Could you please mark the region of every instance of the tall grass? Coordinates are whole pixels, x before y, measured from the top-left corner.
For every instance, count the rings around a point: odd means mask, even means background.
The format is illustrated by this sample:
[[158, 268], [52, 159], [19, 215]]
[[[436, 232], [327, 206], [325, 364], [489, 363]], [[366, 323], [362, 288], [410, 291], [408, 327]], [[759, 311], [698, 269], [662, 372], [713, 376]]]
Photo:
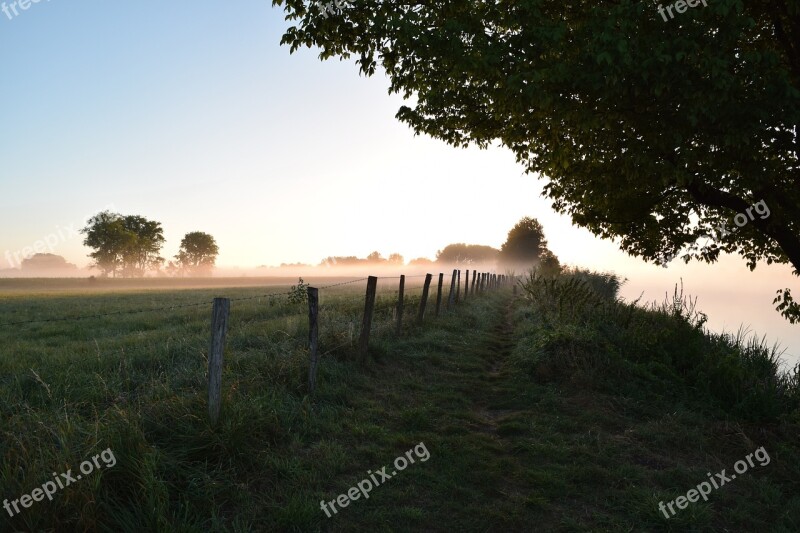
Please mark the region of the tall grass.
[[712, 333], [705, 329], [706, 315], [696, 309], [696, 302], [676, 287], [674, 294], [661, 303], [642, 306], [619, 299], [618, 292], [623, 282], [612, 274], [573, 269], [552, 275], [530, 272], [521, 285], [529, 304], [521, 311], [525, 326], [522, 341], [513, 355], [515, 363], [541, 379], [567, 379], [588, 387], [621, 386], [634, 374], [646, 379], [682, 381], [722, 409], [738, 416], [761, 421], [774, 421], [786, 416], [796, 416], [800, 405], [799, 366], [787, 372], [781, 368], [781, 352], [777, 346], [770, 346], [764, 338], [754, 338], [741, 331], [736, 335]]
[[[112, 530], [117, 531], [240, 530], [237, 510], [262, 515], [260, 490], [269, 492], [284, 477], [281, 492], [265, 500], [275, 507], [265, 528], [279, 531], [320, 520], [316, 514], [304, 516], [320, 478], [336, 458], [321, 462], [320, 471], [298, 470], [300, 464], [293, 457], [300, 444], [324, 443], [326, 427], [340, 423], [327, 414], [347, 405], [346, 385], [354, 379], [354, 341], [358, 340], [364, 284], [323, 292], [320, 312], [321, 362], [319, 379], [324, 400], [316, 404], [307, 394], [307, 307], [280, 299], [259, 298], [233, 302], [223, 370], [223, 414], [218, 428], [209, 427], [207, 413], [207, 353], [210, 334], [210, 301], [220, 290], [16, 298], [0, 307], [0, 322], [111, 312], [206, 301], [207, 306], [0, 329], [0, 498], [17, 499], [52, 478], [51, 472], [77, 471], [79, 463], [110, 447], [118, 460], [115, 467], [97, 472], [11, 519], [0, 507], [0, 531], [73, 531]], [[378, 352], [391, 336], [395, 289], [379, 293], [373, 329], [373, 349]], [[411, 288], [406, 304], [410, 316], [420, 293]], [[252, 296], [254, 289], [226, 290], [232, 298]], [[305, 490], [302, 510], [292, 499]]]

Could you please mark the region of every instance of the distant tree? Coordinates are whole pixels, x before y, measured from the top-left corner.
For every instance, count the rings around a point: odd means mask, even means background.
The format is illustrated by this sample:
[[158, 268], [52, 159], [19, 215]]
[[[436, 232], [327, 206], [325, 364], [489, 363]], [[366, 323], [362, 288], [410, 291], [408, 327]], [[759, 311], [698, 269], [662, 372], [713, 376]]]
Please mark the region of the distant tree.
[[124, 228], [134, 236], [131, 246], [126, 247], [123, 251], [123, 267], [124, 275], [131, 277], [143, 277], [146, 271], [151, 269], [156, 270], [163, 264], [164, 260], [159, 254], [165, 240], [161, 223], [136, 215], [129, 215], [122, 218]]
[[376, 263], [385, 262], [385, 260], [378, 251], [374, 251], [367, 256], [366, 261], [372, 263]]
[[77, 270], [77, 266], [67, 262], [65, 258], [58, 255], [47, 253], [38, 253], [28, 258], [22, 260], [21, 266], [22, 271], [39, 271], [72, 270]]
[[548, 249], [544, 249], [540, 255], [539, 260], [539, 268], [542, 273], [549, 274], [556, 274], [560, 272], [562, 268], [558, 258]]
[[107, 211], [103, 211], [91, 218], [81, 231], [86, 237], [83, 244], [95, 250], [88, 256], [94, 259], [94, 266], [101, 270], [103, 275], [143, 276], [146, 271], [163, 263], [163, 259], [158, 255], [164, 242], [163, 231], [159, 222], [152, 221], [140, 216], [125, 216]]
[[413, 259], [409, 262], [410, 267], [411, 266], [426, 266], [434, 264], [434, 261], [431, 260], [427, 258], [421, 257]]
[[180, 275], [180, 269], [176, 263], [172, 261], [169, 261], [164, 270], [167, 275], [171, 277], [175, 277]]
[[390, 254], [387, 260], [389, 263], [399, 265], [403, 265], [405, 262], [404, 258], [401, 254], [397, 253], [394, 253]]
[[215, 265], [219, 250], [215, 240], [212, 235], [198, 231], [187, 233], [181, 241], [179, 252], [175, 257], [177, 265], [182, 272], [195, 276], [200, 275], [209, 275]]
[[543, 251], [547, 250], [547, 244], [541, 224], [535, 218], [524, 217], [509, 231], [506, 242], [501, 246], [500, 255], [502, 262], [509, 264], [532, 264], [538, 262]]
[[444, 249], [437, 251], [436, 260], [438, 263], [455, 264], [487, 263], [496, 261], [500, 250], [484, 245], [474, 245], [462, 243], [449, 244]]
[[327, 266], [331, 267], [336, 266], [350, 266], [362, 264], [366, 261], [355, 256], [330, 256], [322, 260], [321, 266]]
[[119, 214], [104, 211], [91, 218], [81, 231], [86, 237], [83, 244], [95, 250], [88, 256], [95, 260], [93, 266], [99, 269], [104, 277], [111, 275], [115, 278], [121, 270], [123, 261], [123, 250], [132, 246], [135, 236], [125, 229], [122, 218]]

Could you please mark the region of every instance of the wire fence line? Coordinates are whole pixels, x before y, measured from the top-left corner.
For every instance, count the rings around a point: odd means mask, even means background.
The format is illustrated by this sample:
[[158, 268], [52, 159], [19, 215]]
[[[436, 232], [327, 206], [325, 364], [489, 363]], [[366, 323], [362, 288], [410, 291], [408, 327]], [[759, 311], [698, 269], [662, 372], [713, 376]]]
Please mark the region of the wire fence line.
[[[98, 319], [113, 316], [118, 316], [138, 314], [142, 313], [170, 311], [179, 309], [204, 306], [213, 304], [212, 300], [206, 299], [207, 300], [184, 304], [174, 304], [165, 306], [113, 311], [103, 313], [61, 317], [39, 318], [28, 320], [15, 321], [0, 323], [0, 327], [18, 326], [32, 324], [78, 321], [92, 319]], [[273, 299], [294, 294], [293, 290], [276, 293], [260, 294], [248, 297], [228, 298], [232, 302], [237, 302], [254, 300], [259, 299]], [[319, 290], [324, 290], [356, 283], [366, 281], [367, 277], [360, 278], [319, 287]], [[397, 277], [379, 277], [379, 279], [400, 279], [398, 275]], [[425, 277], [423, 276], [407, 276], [410, 277]]]
[[[448, 274], [443, 273], [407, 276], [371, 276], [334, 283], [315, 288], [303, 282], [288, 291], [236, 297], [218, 297], [201, 301], [72, 316], [38, 318], [0, 323], [0, 328], [38, 324], [75, 322], [109, 317], [162, 312], [210, 305], [212, 311], [211, 330], [211, 344], [208, 352], [209, 414], [212, 426], [216, 425], [220, 410], [223, 355], [228, 334], [236, 332], [230, 339], [238, 349], [251, 343], [245, 339], [264, 334], [253, 329], [255, 324], [271, 324], [267, 329], [285, 336], [274, 340], [281, 351], [291, 345], [291, 350], [303, 350], [310, 357], [308, 390], [314, 393], [319, 358], [345, 347], [357, 347], [358, 359], [362, 364], [366, 362], [370, 343], [370, 334], [381, 334], [392, 329], [400, 336], [409, 324], [421, 325], [425, 317], [448, 312], [463, 299], [498, 288], [512, 281], [510, 277], [486, 272], [462, 277], [462, 272], [457, 269]], [[277, 313], [265, 318], [263, 308], [243, 308], [236, 328], [229, 328], [229, 317], [232, 302], [246, 302], [267, 299], [271, 308], [276, 300], [281, 303]], [[366, 295], [333, 293], [329, 296], [335, 297], [331, 304], [320, 305], [319, 297], [320, 291], [366, 282]], [[304, 331], [299, 309], [292, 306], [305, 302], [308, 306], [307, 340], [303, 341]], [[324, 324], [325, 342], [335, 346], [319, 350], [320, 315]], [[406, 286], [406, 280], [425, 277], [423, 285]], [[380, 292], [377, 285], [380, 280], [393, 282], [388, 286], [382, 282]], [[196, 321], [200, 317], [194, 316], [191, 320]]]
[[[213, 304], [212, 300], [207, 300], [184, 304], [174, 304], [165, 306], [144, 308], [129, 310], [108, 311], [104, 313], [62, 317], [40, 318], [0, 323], [0, 327], [20, 326], [32, 324], [37, 324], [78, 321], [93, 319], [99, 319], [114, 316], [120, 316], [147, 313], [154, 313], [208, 305]], [[247, 301], [266, 298], [273, 299], [294, 294], [293, 290], [276, 293], [260, 294], [248, 297], [228, 298], [232, 302]], [[368, 280], [368, 276], [343, 282], [318, 287], [319, 291], [349, 285]], [[386, 276], [377, 278], [381, 280], [399, 280], [401, 276]], [[415, 287], [406, 287], [406, 291], [422, 289], [422, 285]], [[412, 275], [405, 278], [423, 278], [427, 275]]]
[[[0, 323], [0, 327], [53, 322], [64, 322], [77, 321], [91, 319], [97, 319], [111, 316], [128, 315], [152, 312], [168, 311], [185, 308], [204, 306], [211, 304], [211, 299], [197, 302], [185, 304], [176, 304], [153, 308], [145, 308], [130, 310], [121, 310], [108, 312], [99, 314], [83, 315], [68, 317], [59, 317]], [[230, 298], [230, 301], [245, 301], [263, 298], [271, 298], [292, 294], [290, 292], [259, 295], [250, 297], [234, 298]]]

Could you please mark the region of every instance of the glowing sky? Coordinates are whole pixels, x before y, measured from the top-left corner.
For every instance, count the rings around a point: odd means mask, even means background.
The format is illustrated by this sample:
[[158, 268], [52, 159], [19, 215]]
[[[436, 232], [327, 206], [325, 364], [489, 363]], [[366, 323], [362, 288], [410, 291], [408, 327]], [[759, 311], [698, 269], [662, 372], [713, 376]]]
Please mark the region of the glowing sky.
[[[753, 276], [736, 260], [713, 266], [671, 266], [668, 270], [642, 264], [555, 214], [539, 194], [544, 183], [524, 174], [506, 150], [455, 149], [428, 137], [417, 137], [394, 117], [402, 99], [387, 94], [385, 77], [361, 78], [353, 62], [318, 61], [315, 51], [301, 50], [293, 55], [278, 43], [286, 25], [282, 12], [265, 1], [244, 0], [227, 4], [203, 0], [129, 3], [52, 1], [37, 3], [10, 19], [0, 11], [0, 220], [0, 253], [14, 252], [67, 228], [79, 228], [88, 216], [111, 204], [121, 213], [142, 215], [162, 222], [167, 240], [163, 256], [173, 256], [184, 233], [197, 230], [213, 233], [220, 247], [220, 266], [250, 266], [296, 262], [316, 263], [326, 255], [365, 255], [372, 251], [431, 257], [447, 243], [466, 242], [499, 246], [514, 223], [524, 216], [534, 216], [542, 222], [552, 249], [562, 262], [618, 271], [632, 280], [628, 292], [648, 291], [645, 299], [657, 299], [683, 275], [688, 291], [701, 296], [700, 308], [718, 310], [712, 325], [734, 329], [743, 321], [800, 350], [800, 336], [770, 309], [775, 288], [796, 284], [785, 268], [760, 269]], [[88, 262], [80, 237], [60, 238], [53, 251], [82, 266]], [[1, 257], [0, 269], [10, 266]]]

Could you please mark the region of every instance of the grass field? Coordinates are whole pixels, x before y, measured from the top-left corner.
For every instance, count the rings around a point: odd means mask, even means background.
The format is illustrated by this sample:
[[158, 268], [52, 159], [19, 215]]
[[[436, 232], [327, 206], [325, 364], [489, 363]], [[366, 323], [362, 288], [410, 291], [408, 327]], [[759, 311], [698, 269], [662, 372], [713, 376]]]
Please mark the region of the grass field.
[[[680, 299], [660, 309], [643, 310], [617, 301], [613, 279], [575, 274], [552, 279], [530, 278], [514, 297], [508, 287], [472, 298], [418, 328], [412, 324], [421, 280], [409, 280], [405, 330], [397, 337], [392, 320], [397, 280], [381, 280], [370, 362], [363, 368], [353, 360], [363, 304], [363, 281], [321, 291], [321, 360], [317, 395], [307, 395], [306, 306], [260, 295], [286, 291], [288, 285], [147, 290], [128, 287], [79, 296], [80, 289], [0, 285], [0, 323], [194, 304], [198, 306], [73, 321], [0, 327], [1, 497], [13, 500], [109, 448], [117, 461], [14, 516], [1, 519], [2, 531], [793, 531], [800, 529], [800, 439], [796, 375], [778, 375], [766, 347], [706, 335]], [[211, 297], [252, 298], [233, 302], [225, 359], [223, 416], [217, 429], [207, 423], [206, 382]], [[707, 479], [707, 473], [728, 469], [762, 445], [771, 458], [667, 520], [658, 508], [659, 501], [671, 501]], [[319, 501], [331, 501], [381, 468], [422, 443], [429, 454], [328, 518]]]

